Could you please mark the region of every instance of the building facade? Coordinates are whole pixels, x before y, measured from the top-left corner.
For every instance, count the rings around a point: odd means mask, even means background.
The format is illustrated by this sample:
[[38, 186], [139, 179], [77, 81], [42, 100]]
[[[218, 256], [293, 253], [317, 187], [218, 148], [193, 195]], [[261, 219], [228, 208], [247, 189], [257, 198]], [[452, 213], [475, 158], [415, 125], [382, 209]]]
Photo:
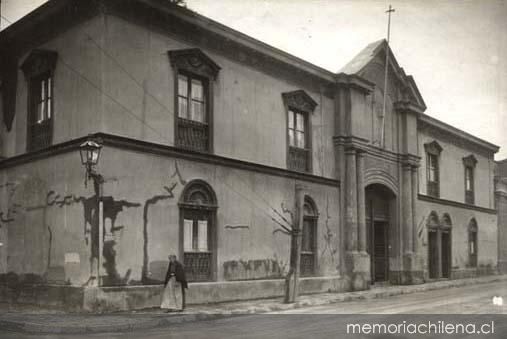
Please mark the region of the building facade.
[[500, 273], [505, 274], [507, 273], [507, 201], [507, 159], [505, 159], [497, 162], [495, 177], [495, 196], [496, 208], [498, 212], [498, 237], [499, 241], [498, 252], [498, 269]]
[[[210, 302], [282, 295], [292, 242], [289, 232], [299, 211], [303, 213], [301, 229], [301, 292], [364, 290], [377, 283], [414, 284], [436, 279], [465, 277], [497, 272], [498, 252], [493, 159], [498, 147], [425, 115], [426, 106], [413, 78], [405, 73], [384, 41], [370, 44], [336, 75], [260, 42], [184, 8], [149, 0], [87, 2], [51, 1], [0, 33], [2, 79], [1, 184], [0, 272], [3, 282], [2, 298], [12, 298], [14, 286], [30, 286], [32, 293], [18, 300], [75, 300], [86, 309], [107, 308], [122, 309], [157, 305], [169, 253], [176, 253], [184, 263], [191, 283], [188, 302]], [[85, 181], [85, 171], [79, 159], [79, 145], [91, 136], [100, 139], [103, 146], [97, 170], [104, 179], [99, 191]], [[386, 52], [389, 56], [386, 113], [382, 106]], [[300, 200], [295, 199], [300, 188], [305, 192]]]

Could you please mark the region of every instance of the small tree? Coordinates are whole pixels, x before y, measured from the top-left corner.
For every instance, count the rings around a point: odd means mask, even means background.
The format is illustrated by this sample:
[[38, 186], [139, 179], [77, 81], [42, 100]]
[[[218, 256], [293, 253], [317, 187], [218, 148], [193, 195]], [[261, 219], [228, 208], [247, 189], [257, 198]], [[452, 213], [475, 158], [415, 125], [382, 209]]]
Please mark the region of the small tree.
[[290, 263], [289, 270], [285, 278], [285, 295], [284, 302], [288, 303], [292, 303], [296, 301], [299, 291], [300, 262], [301, 254], [301, 243], [303, 218], [304, 188], [300, 185], [296, 185], [295, 204], [295, 210], [294, 212], [286, 208], [282, 202], [281, 207], [281, 213], [275, 209], [272, 211], [282, 220], [280, 221], [275, 218], [272, 218], [273, 221], [281, 227], [273, 232], [281, 232], [290, 236], [291, 236], [290, 259]]

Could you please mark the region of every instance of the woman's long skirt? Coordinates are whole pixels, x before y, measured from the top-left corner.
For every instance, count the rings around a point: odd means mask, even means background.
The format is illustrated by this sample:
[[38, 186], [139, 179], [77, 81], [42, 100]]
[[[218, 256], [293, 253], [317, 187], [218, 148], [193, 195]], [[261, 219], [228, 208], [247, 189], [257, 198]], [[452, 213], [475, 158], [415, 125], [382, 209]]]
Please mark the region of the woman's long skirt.
[[163, 292], [161, 306], [159, 306], [163, 309], [174, 310], [182, 310], [183, 301], [182, 288], [180, 283], [176, 281], [175, 277], [171, 277], [168, 282]]

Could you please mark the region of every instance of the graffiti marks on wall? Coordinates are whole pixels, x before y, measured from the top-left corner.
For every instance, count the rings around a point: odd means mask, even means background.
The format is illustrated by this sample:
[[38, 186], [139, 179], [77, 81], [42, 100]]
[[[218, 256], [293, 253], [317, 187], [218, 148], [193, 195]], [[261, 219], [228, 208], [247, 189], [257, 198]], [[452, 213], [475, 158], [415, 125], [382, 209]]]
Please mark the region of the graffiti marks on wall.
[[227, 280], [237, 280], [267, 278], [279, 278], [283, 276], [283, 271], [276, 259], [262, 259], [260, 260], [237, 260], [227, 261], [223, 263], [224, 273], [224, 278]]

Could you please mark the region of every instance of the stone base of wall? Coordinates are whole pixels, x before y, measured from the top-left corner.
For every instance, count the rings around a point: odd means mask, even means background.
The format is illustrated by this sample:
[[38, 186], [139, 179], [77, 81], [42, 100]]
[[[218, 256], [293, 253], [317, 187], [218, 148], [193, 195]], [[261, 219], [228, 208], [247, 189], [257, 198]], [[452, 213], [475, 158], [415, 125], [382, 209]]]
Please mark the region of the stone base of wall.
[[[163, 286], [159, 285], [108, 287], [84, 287], [37, 285], [25, 285], [17, 288], [0, 286], [0, 302], [37, 305], [44, 306], [52, 306], [72, 311], [82, 310], [92, 312], [98, 312], [121, 311], [156, 307], [160, 305]], [[186, 296], [187, 304], [201, 304], [267, 298], [282, 297], [284, 293], [284, 280], [279, 279], [261, 280], [222, 282], [190, 283]], [[300, 279], [300, 294], [307, 294], [327, 292], [347, 292], [347, 285], [341, 277], [310, 277]]]
[[498, 260], [498, 272], [501, 274], [507, 274], [507, 260]]
[[82, 309], [85, 291], [85, 289], [80, 287], [57, 285], [20, 285], [14, 286], [4, 285], [0, 285], [0, 302], [14, 304], [27, 304], [48, 307], [53, 307], [69, 311], [78, 311]]
[[498, 273], [495, 267], [478, 267], [477, 268], [473, 268], [453, 269], [451, 272], [451, 279], [457, 279], [472, 278], [476, 277], [489, 275], [493, 275]]
[[420, 271], [389, 271], [389, 282], [394, 285], [412, 285], [421, 284], [425, 282], [424, 273], [421, 269]]

